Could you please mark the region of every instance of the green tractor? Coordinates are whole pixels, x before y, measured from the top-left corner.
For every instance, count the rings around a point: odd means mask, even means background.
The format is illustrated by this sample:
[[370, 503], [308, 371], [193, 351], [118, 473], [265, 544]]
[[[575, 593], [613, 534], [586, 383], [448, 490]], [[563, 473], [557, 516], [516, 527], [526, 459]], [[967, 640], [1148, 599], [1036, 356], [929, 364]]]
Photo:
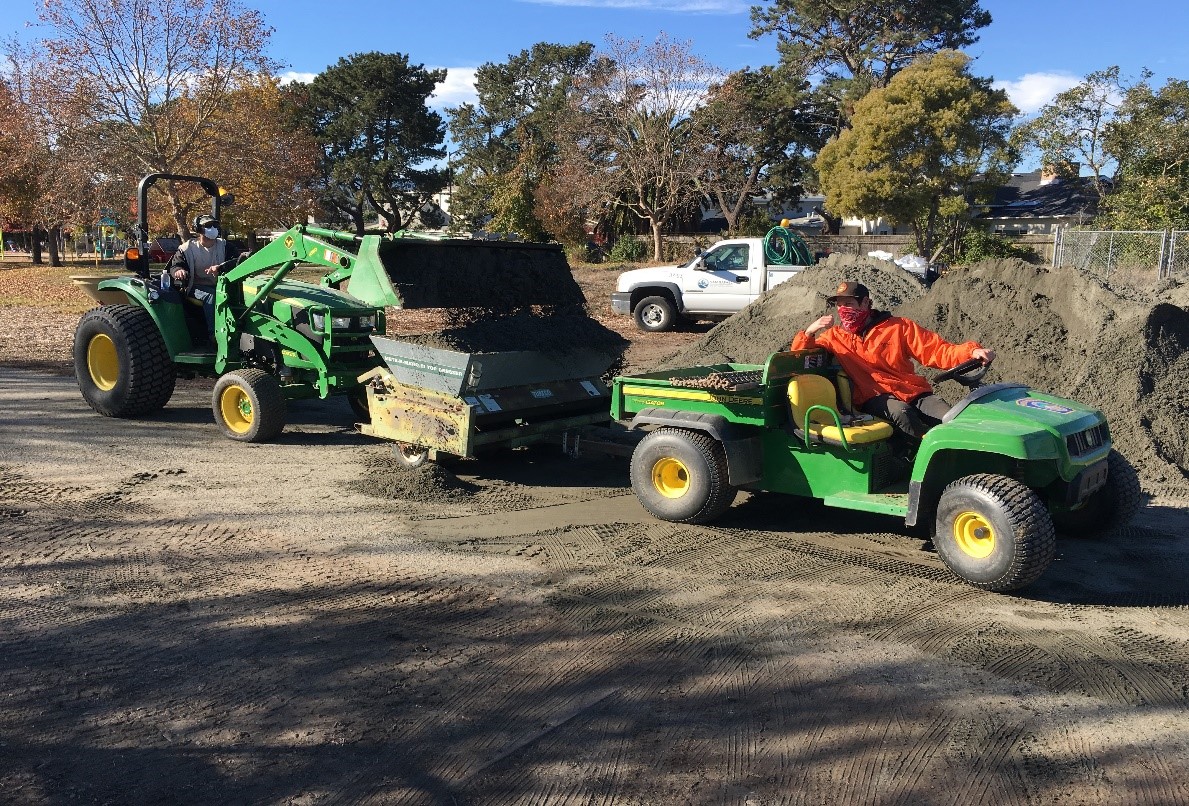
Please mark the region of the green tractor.
[[[224, 434], [235, 441], [256, 442], [275, 438], [284, 428], [287, 400], [345, 395], [367, 430], [376, 386], [401, 387], [402, 394], [382, 395], [377, 435], [393, 439], [417, 439], [420, 447], [437, 445], [419, 426], [426, 404], [418, 398], [415, 412], [406, 411], [407, 387], [425, 375], [425, 362], [436, 360], [439, 354], [385, 338], [385, 308], [490, 308], [494, 306], [561, 306], [585, 303], [559, 244], [441, 238], [404, 232], [360, 235], [303, 225], [292, 228], [246, 259], [221, 266], [214, 290], [214, 334], [210, 339], [203, 309], [163, 271], [155, 276], [147, 245], [147, 190], [158, 180], [194, 182], [211, 197], [213, 218], [234, 199], [211, 180], [195, 176], [151, 173], [138, 187], [138, 246], [125, 255], [126, 276], [88, 281], [84, 289], [101, 304], [81, 317], [74, 339], [75, 370], [82, 395], [94, 410], [106, 416], [128, 418], [150, 415], [168, 404], [178, 377], [216, 377], [211, 409]], [[482, 357], [489, 370], [480, 385], [481, 365], [469, 355], [450, 354], [445, 368], [432, 366], [430, 375], [458, 375], [457, 387], [485, 392], [474, 400], [441, 404], [452, 411], [460, 405], [481, 408], [494, 378], [507, 376], [491, 369], [495, 356]], [[489, 402], [490, 412], [521, 425], [539, 415], [544, 403], [569, 399], [555, 390], [534, 388], [524, 404]], [[538, 372], [519, 373], [521, 383], [542, 384], [568, 378], [567, 373], [599, 374], [578, 360], [545, 378]], [[318, 285], [287, 278], [298, 267], [314, 267], [323, 272]], [[381, 344], [401, 362], [402, 382], [386, 371], [384, 355]], [[585, 404], [607, 410], [596, 393]], [[469, 443], [448, 446], [469, 452]]]
[[831, 506], [898, 516], [910, 527], [929, 525], [936, 553], [953, 573], [978, 588], [1000, 592], [1018, 589], [1038, 579], [1054, 558], [1057, 527], [1073, 535], [1104, 531], [1129, 521], [1140, 505], [1139, 483], [1133, 468], [1113, 446], [1107, 422], [1098, 410], [1014, 383], [980, 384], [987, 367], [973, 359], [935, 377], [935, 384], [953, 378], [969, 388], [968, 394], [909, 452], [895, 449], [891, 424], [867, 416], [848, 414], [849, 383], [822, 348], [772, 354], [764, 365], [722, 364], [615, 378], [612, 394], [612, 416], [652, 430], [633, 449], [630, 484], [643, 506], [656, 517], [674, 522], [706, 523], [728, 510], [740, 489], [777, 492], [818, 499]]
[[366, 392], [356, 379], [379, 363], [369, 336], [384, 332], [384, 309], [334, 288], [285, 279], [298, 264], [313, 264], [338, 273], [350, 268], [356, 259], [341, 243], [356, 239], [352, 234], [298, 226], [236, 265], [222, 265], [215, 287], [215, 332], [210, 340], [202, 311], [164, 271], [156, 277], [149, 261], [147, 217], [148, 189], [158, 180], [196, 182], [211, 198], [214, 218], [234, 199], [213, 181], [203, 177], [157, 173], [143, 177], [138, 187], [138, 246], [125, 252], [125, 266], [130, 275], [102, 280], [87, 291], [101, 304], [84, 315], [76, 328], [73, 351], [76, 375], [84, 399], [98, 413], [111, 417], [130, 418], [148, 415], [164, 407], [171, 398], [177, 377], [217, 376], [212, 398], [213, 415], [226, 437], [245, 442], [267, 441], [279, 435], [285, 425], [287, 400], [348, 394], [357, 413], [366, 418]]

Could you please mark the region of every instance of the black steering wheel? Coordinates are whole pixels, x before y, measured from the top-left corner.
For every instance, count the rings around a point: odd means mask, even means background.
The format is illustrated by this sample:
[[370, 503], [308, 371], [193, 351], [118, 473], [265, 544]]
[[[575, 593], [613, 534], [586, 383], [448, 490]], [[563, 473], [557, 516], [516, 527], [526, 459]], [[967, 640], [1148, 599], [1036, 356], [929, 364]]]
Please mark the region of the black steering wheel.
[[972, 358], [956, 366], [937, 375], [933, 379], [934, 384], [952, 379], [967, 387], [973, 388], [978, 385], [989, 369], [991, 365], [976, 358]]

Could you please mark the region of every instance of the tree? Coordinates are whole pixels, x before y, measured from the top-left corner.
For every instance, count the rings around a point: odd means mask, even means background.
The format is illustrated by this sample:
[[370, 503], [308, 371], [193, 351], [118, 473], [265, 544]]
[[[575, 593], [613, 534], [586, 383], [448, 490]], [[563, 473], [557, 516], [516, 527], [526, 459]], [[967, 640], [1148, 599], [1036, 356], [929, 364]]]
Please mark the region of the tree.
[[569, 188], [575, 209], [597, 214], [620, 208], [646, 223], [653, 237], [653, 260], [661, 260], [663, 234], [668, 222], [696, 192], [694, 182], [709, 147], [709, 131], [692, 115], [707, 86], [721, 79], [721, 72], [690, 52], [688, 43], [671, 41], [663, 34], [649, 45], [608, 36], [608, 53], [598, 55], [587, 75], [575, 83], [569, 110], [560, 127], [564, 173], [557, 176], [573, 183]]
[[977, 42], [974, 32], [991, 24], [991, 15], [980, 7], [977, 0], [774, 0], [765, 6], [752, 6], [752, 38], [776, 34], [781, 63], [794, 73], [810, 77], [836, 105], [839, 129], [848, 123], [851, 105], [872, 89], [887, 87], [894, 75], [919, 58], [944, 50], [956, 50]]
[[[969, 217], [969, 205], [1005, 180], [1016, 158], [1007, 141], [1015, 110], [1003, 91], [990, 88], [990, 80], [973, 77], [967, 70], [971, 59], [960, 53], [946, 50], [902, 70], [884, 89], [873, 91], [856, 105], [853, 125], [820, 151], [816, 164], [829, 207], [837, 213], [886, 217], [898, 223], [911, 223], [919, 255], [936, 260], [939, 241], [954, 245]], [[948, 238], [939, 238], [939, 230], [948, 224]]]
[[544, 237], [546, 228], [535, 213], [536, 192], [557, 155], [556, 134], [558, 113], [565, 108], [572, 81], [588, 67], [594, 46], [588, 42], [570, 46], [540, 42], [510, 58], [506, 64], [485, 63], [477, 70], [475, 83], [478, 104], [464, 104], [447, 110], [451, 135], [457, 148], [451, 166], [461, 179], [451, 201], [451, 215], [474, 226], [485, 225], [497, 230], [516, 231], [529, 238]]
[[707, 149], [696, 181], [701, 192], [723, 215], [730, 231], [734, 232], [756, 196], [764, 192], [776, 201], [794, 201], [801, 196], [803, 179], [810, 168], [810, 156], [824, 145], [829, 129], [828, 120], [814, 104], [806, 83], [798, 77], [788, 77], [779, 69], [763, 68], [759, 71], [743, 70], [732, 73], [722, 83], [711, 87], [705, 103], [692, 113], [707, 133]]
[[443, 157], [444, 126], [441, 116], [427, 107], [427, 100], [446, 75], [445, 70], [428, 70], [422, 65], [411, 65], [407, 55], [372, 52], [346, 56], [315, 78], [307, 87], [305, 115], [321, 151], [319, 176], [316, 188], [318, 200], [331, 219], [349, 225], [362, 234], [368, 213], [381, 214], [390, 233], [405, 227], [423, 206], [448, 184], [448, 171], [431, 163]]
[[[124, 171], [195, 173], [202, 167], [197, 155], [217, 124], [229, 93], [261, 74], [274, 74], [280, 65], [265, 54], [271, 31], [258, 11], [243, 8], [234, 0], [46, 0], [40, 16], [51, 35], [42, 43], [46, 61], [41, 76], [48, 107], [61, 120], [69, 120], [79, 136], [76, 145], [99, 171], [110, 165]], [[167, 188], [178, 233], [187, 233], [186, 218], [175, 188]]]
[[[33, 229], [32, 257], [35, 264], [42, 263], [42, 243], [48, 246], [51, 266], [62, 265], [58, 245], [65, 226], [72, 225], [85, 227], [96, 222], [98, 209], [111, 203], [113, 180], [96, 173], [89, 161], [84, 143], [96, 125], [72, 120], [60, 124], [54, 113], [37, 61], [10, 42], [7, 68], [0, 97], [5, 119], [0, 126], [0, 146], [6, 153], [6, 180], [0, 193], [0, 206], [8, 216]], [[58, 98], [62, 89], [56, 88]]]
[[1127, 91], [1115, 119], [1107, 127], [1104, 148], [1118, 159], [1118, 170], [1113, 190], [1106, 198], [1100, 211], [1102, 220], [1107, 226], [1122, 229], [1189, 229], [1189, 81], [1172, 78], [1157, 92], [1145, 81]]
[[[1116, 65], [1103, 70], [1089, 74], [1080, 84], [1057, 95], [1052, 102], [1042, 107], [1036, 117], [1018, 127], [1011, 137], [1017, 148], [1038, 153], [1045, 164], [1067, 178], [1076, 178], [1079, 165], [1086, 165], [1096, 177], [1105, 175], [1115, 158], [1104, 148], [1108, 125], [1114, 118], [1126, 91], [1120, 81], [1120, 71]], [[1107, 191], [1107, 184], [1095, 182], [1101, 199]]]

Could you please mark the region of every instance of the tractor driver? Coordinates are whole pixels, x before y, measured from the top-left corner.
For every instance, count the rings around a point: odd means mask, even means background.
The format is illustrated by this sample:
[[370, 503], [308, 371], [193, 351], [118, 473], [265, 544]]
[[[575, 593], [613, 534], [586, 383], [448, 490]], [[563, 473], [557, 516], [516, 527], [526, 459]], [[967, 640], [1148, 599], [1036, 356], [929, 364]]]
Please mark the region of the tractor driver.
[[196, 217], [193, 225], [198, 236], [185, 241], [175, 253], [168, 266], [171, 276], [188, 288], [189, 296], [201, 303], [204, 311], [208, 335], [214, 336], [214, 288], [220, 265], [236, 257], [239, 250], [222, 238], [219, 221], [207, 213]]
[[891, 422], [897, 431], [918, 440], [948, 412], [951, 404], [934, 394], [928, 380], [916, 373], [913, 361], [935, 369], [948, 369], [973, 358], [989, 365], [996, 357], [995, 352], [972, 341], [956, 345], [912, 321], [874, 309], [868, 289], [858, 281], [841, 282], [827, 302], [838, 309], [840, 324], [834, 326], [832, 314], [823, 316], [795, 335], [790, 349], [797, 350], [818, 346], [828, 348], [851, 380], [853, 403], [864, 412]]

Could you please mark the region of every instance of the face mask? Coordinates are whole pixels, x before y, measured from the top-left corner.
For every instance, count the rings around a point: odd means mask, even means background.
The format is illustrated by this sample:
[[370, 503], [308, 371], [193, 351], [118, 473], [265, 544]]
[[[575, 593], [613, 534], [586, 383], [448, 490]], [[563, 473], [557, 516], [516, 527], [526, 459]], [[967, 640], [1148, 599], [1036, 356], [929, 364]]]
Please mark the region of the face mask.
[[209, 239], [217, 239], [220, 230], [216, 227], [209, 227], [204, 229], [203, 230], [203, 235]]
[[839, 307], [838, 310], [842, 328], [849, 333], [858, 333], [866, 323], [870, 314], [870, 309], [865, 308]]

